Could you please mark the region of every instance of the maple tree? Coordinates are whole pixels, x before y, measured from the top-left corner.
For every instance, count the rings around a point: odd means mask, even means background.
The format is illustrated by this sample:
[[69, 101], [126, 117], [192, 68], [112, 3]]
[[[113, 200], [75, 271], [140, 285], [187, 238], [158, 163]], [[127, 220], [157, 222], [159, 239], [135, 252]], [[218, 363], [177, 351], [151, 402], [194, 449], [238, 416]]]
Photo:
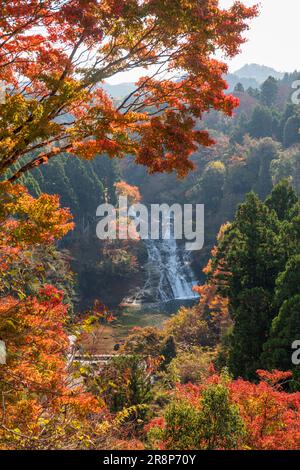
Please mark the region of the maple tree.
[[69, 342], [65, 327], [67, 320], [67, 306], [62, 303], [62, 292], [49, 285], [45, 285], [36, 296], [21, 300], [11, 297], [1, 298], [0, 309], [0, 325], [1, 337], [5, 339], [7, 351], [7, 365], [1, 366], [0, 377], [1, 405], [0, 448], [24, 448], [76, 448], [80, 442], [87, 447], [91, 445], [91, 437], [96, 435], [94, 426], [101, 425], [105, 409], [103, 402], [85, 391], [81, 383], [75, 380], [69, 370], [65, 355], [69, 348]]
[[[117, 272], [121, 275], [125, 273], [137, 271], [138, 267], [138, 260], [136, 254], [136, 244], [140, 239], [138, 232], [132, 220], [125, 209], [125, 213], [117, 207], [114, 220], [110, 221], [110, 228], [119, 235], [114, 239], [105, 239], [102, 254], [104, 259], [102, 263], [106, 273], [110, 271]], [[127, 198], [127, 208], [131, 205], [137, 204], [142, 199], [138, 187], [130, 185], [124, 181], [120, 181], [114, 184], [115, 188], [116, 197], [120, 197]]]
[[[257, 14], [257, 7], [247, 8], [237, 0], [229, 10], [220, 8], [218, 0], [142, 0], [102, 0], [30, 0], [0, 1], [1, 12], [0, 27], [0, 79], [6, 90], [5, 102], [0, 105], [0, 174], [13, 181], [26, 172], [62, 152], [89, 159], [96, 155], [105, 153], [112, 157], [120, 157], [126, 154], [134, 154], [136, 162], [147, 166], [151, 172], [176, 170], [181, 177], [194, 166], [188, 157], [201, 145], [211, 145], [213, 141], [205, 130], [195, 129], [195, 123], [205, 112], [212, 108], [230, 115], [238, 103], [237, 99], [224, 93], [227, 87], [223, 76], [228, 67], [214, 56], [218, 50], [228, 57], [236, 55], [243, 40], [242, 33], [247, 27], [247, 21]], [[113, 102], [103, 89], [103, 81], [118, 73], [133, 70], [139, 67], [148, 68], [148, 75], [139, 79], [133, 92], [121, 102]]]
[[128, 199], [128, 204], [131, 205], [136, 204], [141, 201], [141, 196], [139, 188], [137, 186], [133, 186], [129, 184], [125, 181], [120, 181], [116, 183], [115, 182], [116, 194], [116, 195], [120, 197], [120, 196], [127, 197]]
[[300, 396], [299, 392], [293, 393], [286, 393], [283, 389], [283, 384], [290, 380], [292, 374], [289, 372], [283, 372], [275, 370], [271, 372], [260, 370], [256, 371], [260, 380], [258, 384], [254, 384], [240, 379], [229, 384], [233, 400], [238, 404], [241, 414], [246, 425], [247, 433], [247, 437], [244, 444], [246, 449], [261, 450], [291, 450], [300, 448], [300, 435], [299, 431], [300, 407]]
[[258, 369], [259, 383], [252, 383], [241, 379], [233, 380], [224, 372], [219, 375], [211, 368], [211, 375], [205, 382], [198, 385], [190, 383], [185, 385], [178, 385], [176, 390], [172, 394], [171, 403], [166, 408], [164, 414], [153, 419], [146, 427], [150, 443], [156, 448], [165, 449], [212, 449], [275, 450], [300, 449], [300, 444], [299, 422], [300, 418], [300, 393], [286, 393], [282, 387], [285, 382], [289, 380], [292, 374], [288, 372], [275, 371], [269, 372]]
[[[193, 287], [194, 291], [199, 294], [199, 303], [196, 309], [200, 317], [208, 323], [210, 340], [215, 344], [220, 340], [222, 332], [231, 325], [231, 319], [229, 313], [229, 299], [221, 294], [222, 289], [224, 285], [224, 277], [229, 276], [230, 278], [230, 273], [226, 270], [226, 266], [223, 259], [219, 253], [218, 245], [215, 245], [211, 251], [211, 257], [206, 266], [204, 267], [203, 272], [207, 277], [206, 283], [202, 285]], [[217, 240], [218, 244], [222, 242], [224, 235], [229, 228], [231, 224], [223, 224], [221, 227], [217, 236]]]
[[[1, 273], [0, 292], [0, 338], [5, 341], [6, 351], [6, 364], [2, 365], [0, 371], [0, 392], [1, 398], [0, 421], [0, 445], [1, 449], [76, 448], [80, 445], [87, 447], [93, 446], [93, 439], [100, 439], [103, 434], [102, 424], [105, 414], [105, 405], [101, 400], [86, 392], [81, 381], [74, 378], [67, 356], [70, 346], [67, 330], [69, 322], [68, 305], [64, 300], [64, 293], [53, 286], [45, 282], [43, 258], [37, 263], [35, 258], [37, 247], [45, 250], [70, 230], [73, 226], [69, 210], [60, 208], [58, 197], [43, 194], [38, 198], [34, 199], [23, 186], [1, 182], [0, 187], [0, 269]], [[35, 284], [34, 292], [29, 289], [28, 278]]]
[[60, 209], [58, 196], [51, 196], [43, 193], [36, 199], [29, 194], [25, 187], [5, 182], [0, 182], [0, 225], [1, 229], [0, 240], [0, 291], [2, 295], [15, 295], [22, 298], [30, 293], [30, 283], [35, 284], [37, 290], [41, 287], [45, 272], [45, 258], [47, 252], [53, 258], [51, 251], [55, 240], [62, 238], [73, 226], [69, 209]]

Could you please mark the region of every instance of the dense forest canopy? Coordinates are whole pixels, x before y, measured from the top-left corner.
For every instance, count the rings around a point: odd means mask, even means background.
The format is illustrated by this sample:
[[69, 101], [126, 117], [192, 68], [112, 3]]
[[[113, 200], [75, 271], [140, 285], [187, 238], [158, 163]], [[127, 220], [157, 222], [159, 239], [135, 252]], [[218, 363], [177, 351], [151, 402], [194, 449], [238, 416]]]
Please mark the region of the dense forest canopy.
[[[230, 9], [222, 9], [217, 0], [131, 0], [127, 1], [104, 0], [0, 0], [0, 78], [6, 91], [0, 109], [0, 450], [24, 449], [209, 450], [300, 450], [300, 412], [299, 351], [293, 346], [300, 341], [300, 105], [293, 100], [294, 83], [300, 76], [298, 72], [284, 74], [266, 66], [248, 65], [230, 75], [226, 64], [216, 59], [216, 53], [221, 51], [227, 61], [238, 53], [249, 21], [259, 12], [236, 1]], [[97, 353], [109, 328], [121, 321], [120, 304], [133, 287], [144, 285], [149, 262], [149, 247], [138, 240], [98, 240], [95, 230], [96, 207], [103, 202], [114, 204], [119, 196], [126, 196], [130, 202], [205, 204], [205, 248], [183, 259], [183, 264], [192, 264], [199, 277], [192, 304], [182, 306], [163, 323], [131, 328], [104, 358]], [[119, 85], [117, 91], [105, 82], [110, 76], [143, 67], [146, 75], [135, 84]], [[175, 258], [183, 248], [172, 239]], [[157, 317], [158, 302], [147, 315]]]

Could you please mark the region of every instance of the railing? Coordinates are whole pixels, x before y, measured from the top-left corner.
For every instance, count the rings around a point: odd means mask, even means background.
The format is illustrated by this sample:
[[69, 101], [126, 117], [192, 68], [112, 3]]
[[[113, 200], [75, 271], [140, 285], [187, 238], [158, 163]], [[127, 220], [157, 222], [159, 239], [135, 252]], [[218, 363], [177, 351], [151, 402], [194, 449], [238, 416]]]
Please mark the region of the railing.
[[119, 357], [125, 357], [128, 355], [124, 354], [101, 354], [97, 355], [85, 354], [76, 353], [69, 357], [70, 362], [79, 362], [82, 364], [107, 364], [112, 358]]

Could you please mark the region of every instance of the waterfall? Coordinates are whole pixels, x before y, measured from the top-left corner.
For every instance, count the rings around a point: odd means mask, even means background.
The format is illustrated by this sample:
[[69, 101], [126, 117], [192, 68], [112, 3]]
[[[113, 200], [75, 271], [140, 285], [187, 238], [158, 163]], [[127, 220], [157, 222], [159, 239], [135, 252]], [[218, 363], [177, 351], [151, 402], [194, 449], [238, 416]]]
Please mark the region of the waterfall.
[[198, 296], [192, 289], [197, 282], [191, 266], [191, 254], [184, 249], [184, 242], [180, 245], [174, 237], [173, 230], [173, 222], [170, 218], [168, 229], [168, 234], [167, 239], [161, 238], [157, 240], [149, 239], [144, 241], [147, 250], [148, 260], [145, 266], [146, 276], [146, 281], [143, 288], [127, 299], [128, 303], [134, 304], [160, 302], [167, 302], [171, 300], [181, 299], [184, 300], [197, 298]]
[[189, 253], [179, 247], [174, 237], [167, 240], [147, 240], [146, 243], [148, 255], [148, 261], [146, 267], [148, 277], [145, 285], [143, 291], [151, 290], [155, 297], [155, 301], [167, 301], [175, 299], [192, 299], [197, 297], [197, 294], [191, 289], [195, 283], [194, 275], [190, 265], [190, 257]]
[[123, 300], [122, 305], [137, 305], [149, 303], [154, 303], [167, 302], [173, 300], [182, 300], [195, 299], [199, 297], [192, 289], [197, 283], [195, 276], [191, 267], [191, 253], [185, 250], [185, 243], [178, 243], [174, 237], [173, 228], [173, 219], [170, 217], [166, 226], [167, 235], [158, 239], [152, 239], [149, 232], [149, 238], [143, 241], [146, 246], [148, 259], [144, 267], [146, 274], [146, 281], [143, 287], [136, 290]]

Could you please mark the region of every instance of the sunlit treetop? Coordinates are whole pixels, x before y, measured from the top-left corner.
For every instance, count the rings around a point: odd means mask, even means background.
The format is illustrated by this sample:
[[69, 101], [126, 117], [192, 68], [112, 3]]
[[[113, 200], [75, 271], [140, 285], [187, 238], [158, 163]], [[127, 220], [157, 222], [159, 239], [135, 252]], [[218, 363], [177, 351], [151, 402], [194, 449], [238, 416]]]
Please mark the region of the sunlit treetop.
[[[256, 7], [248, 8], [238, 1], [228, 10], [221, 9], [217, 0], [0, 0], [0, 77], [6, 88], [6, 100], [0, 107], [0, 173], [4, 174], [13, 167], [10, 177], [14, 180], [26, 171], [41, 164], [62, 151], [88, 159], [102, 152], [117, 158], [131, 153], [139, 164], [146, 165], [151, 172], [176, 170], [181, 177], [194, 167], [188, 157], [201, 145], [209, 146], [214, 142], [206, 132], [194, 126], [206, 110], [217, 109], [230, 116], [238, 103], [237, 99], [224, 93], [227, 87], [223, 77], [227, 70], [225, 63], [216, 59], [216, 52], [221, 52], [226, 59], [238, 53], [248, 21], [258, 13]], [[145, 76], [137, 81], [135, 91], [122, 101], [113, 102], [102, 88], [103, 82], [118, 73], [134, 70], [138, 67], [146, 69]]]

